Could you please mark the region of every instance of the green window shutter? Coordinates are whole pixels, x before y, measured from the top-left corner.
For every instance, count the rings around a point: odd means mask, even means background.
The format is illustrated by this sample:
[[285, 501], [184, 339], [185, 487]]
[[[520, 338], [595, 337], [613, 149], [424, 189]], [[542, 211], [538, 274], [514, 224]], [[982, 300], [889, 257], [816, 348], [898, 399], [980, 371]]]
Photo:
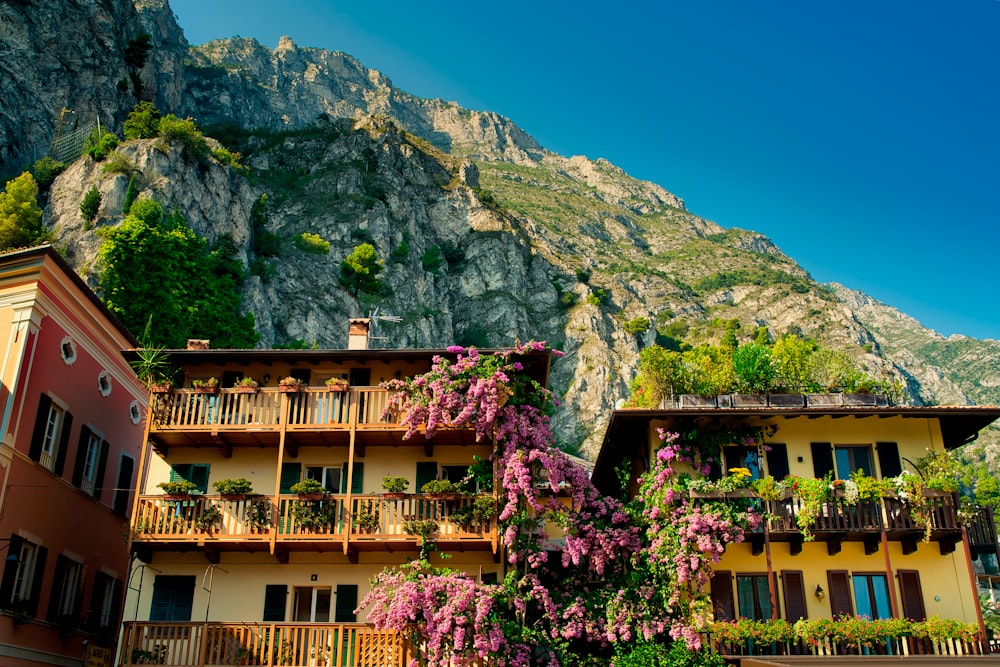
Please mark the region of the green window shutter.
[[422, 486], [427, 483], [437, 479], [438, 471], [438, 465], [436, 461], [428, 462], [416, 462], [416, 493], [422, 493]]
[[74, 486], [79, 487], [82, 481], [84, 467], [90, 439], [91, 431], [88, 426], [82, 424], [78, 445], [71, 482]]
[[35, 568], [27, 610], [28, 615], [34, 617], [37, 611], [38, 603], [40, 596], [43, 576], [45, 571], [45, 565], [47, 557], [47, 549], [42, 546], [36, 546], [36, 557]]
[[103, 487], [109, 449], [109, 443], [105, 441], [101, 441], [95, 476], [94, 496], [96, 500], [100, 500], [103, 492]]
[[192, 468], [190, 481], [196, 485], [197, 491], [203, 494], [208, 493], [208, 483], [210, 471], [210, 464], [193, 464]]
[[192, 612], [195, 581], [195, 576], [157, 575], [154, 581], [153, 592], [150, 613], [150, 620], [157, 621], [190, 621]]
[[814, 469], [814, 476], [817, 478], [823, 478], [829, 473], [834, 471], [834, 463], [832, 446], [830, 442], [820, 443], [811, 443], [812, 458]]
[[876, 447], [882, 479], [899, 476], [902, 471], [900, 458], [898, 448], [898, 444], [894, 442], [877, 442]]
[[291, 494], [290, 487], [300, 481], [301, 477], [301, 471], [302, 467], [300, 463], [296, 462], [282, 462], [279, 486], [279, 493], [284, 494]]
[[[353, 466], [353, 470], [350, 493], [355, 494], [359, 494], [363, 493], [363, 472], [364, 466], [363, 462], [354, 462]], [[341, 486], [340, 493], [346, 493], [348, 476], [347, 461], [342, 465]]]
[[29, 458], [37, 462], [40, 458], [51, 403], [51, 399], [47, 394], [41, 393], [31, 443], [29, 449]]
[[284, 622], [286, 609], [287, 585], [266, 585], [264, 602], [263, 617], [263, 622]]
[[190, 464], [174, 464], [171, 469], [169, 479], [170, 482], [178, 482], [184, 480], [190, 481], [192, 465]]
[[53, 472], [58, 476], [62, 476], [67, 456], [70, 432], [72, 427], [73, 418], [71, 413], [67, 409], [63, 416], [63, 422], [61, 426], [60, 439]]
[[789, 473], [789, 466], [787, 450], [787, 445], [783, 443], [766, 443], [770, 450], [766, 452], [766, 461], [768, 472], [775, 480], [780, 481], [784, 479]]
[[341, 623], [352, 623], [356, 621], [356, 616], [354, 612], [357, 607], [358, 597], [358, 585], [338, 585], [336, 591], [335, 615], [334, 622]]

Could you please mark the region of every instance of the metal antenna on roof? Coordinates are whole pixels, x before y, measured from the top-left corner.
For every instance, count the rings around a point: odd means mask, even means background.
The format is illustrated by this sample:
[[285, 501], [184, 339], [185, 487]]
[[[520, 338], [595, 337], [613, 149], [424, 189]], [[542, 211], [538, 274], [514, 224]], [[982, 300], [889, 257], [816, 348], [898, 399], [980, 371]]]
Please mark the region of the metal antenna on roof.
[[377, 334], [378, 328], [378, 323], [381, 321], [396, 323], [400, 323], [403, 318], [393, 315], [379, 315], [379, 310], [377, 306], [374, 310], [369, 313], [370, 326], [369, 339], [369, 349], [372, 349], [372, 343], [377, 341], [379, 349], [388, 347], [387, 343], [389, 336], [381, 336]]

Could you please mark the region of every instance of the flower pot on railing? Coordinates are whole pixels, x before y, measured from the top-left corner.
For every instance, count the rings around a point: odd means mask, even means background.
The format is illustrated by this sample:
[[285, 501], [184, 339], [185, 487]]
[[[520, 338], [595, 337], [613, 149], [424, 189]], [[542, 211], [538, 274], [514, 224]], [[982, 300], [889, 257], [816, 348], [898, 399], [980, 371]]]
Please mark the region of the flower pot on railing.
[[721, 491], [713, 490], [689, 490], [690, 498], [707, 499], [721, 499], [726, 497], [726, 493]]
[[235, 393], [244, 394], [256, 394], [259, 389], [258, 383], [251, 378], [246, 378], [233, 386]]
[[303, 389], [304, 383], [299, 379], [292, 377], [281, 378], [279, 382], [278, 387], [280, 393], [298, 393]]
[[724, 497], [731, 498], [749, 498], [756, 497], [754, 493], [751, 489], [745, 488], [741, 488], [726, 492]]
[[347, 392], [349, 389], [349, 385], [348, 381], [342, 378], [331, 378], [326, 381], [326, 386], [329, 392]]
[[150, 385], [150, 392], [154, 394], [168, 394], [172, 392], [173, 385], [169, 382], [164, 382], [162, 383], [156, 383]]

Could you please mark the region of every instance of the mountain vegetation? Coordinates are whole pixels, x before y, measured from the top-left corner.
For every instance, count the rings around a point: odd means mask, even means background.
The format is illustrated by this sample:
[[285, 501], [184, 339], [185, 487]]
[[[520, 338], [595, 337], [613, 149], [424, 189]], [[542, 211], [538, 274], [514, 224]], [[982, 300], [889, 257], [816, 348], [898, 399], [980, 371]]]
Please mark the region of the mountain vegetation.
[[[0, 180], [19, 179], [25, 165], [48, 182], [30, 197], [20, 180], [10, 180], [5, 196], [41, 210], [41, 229], [137, 333], [149, 327], [158, 345], [180, 346], [186, 337], [211, 338], [214, 345], [343, 347], [347, 319], [379, 310], [402, 318], [384, 329], [390, 346], [504, 345], [536, 337], [568, 353], [553, 366], [552, 386], [565, 407], [552, 421], [559, 445], [593, 454], [611, 408], [628, 397], [644, 351], [654, 345], [679, 353], [705, 345], [739, 350], [739, 364], [752, 366], [784, 339], [821, 347], [878, 383], [901, 387], [904, 400], [919, 404], [1000, 403], [1000, 342], [940, 336], [892, 308], [839, 285], [821, 285], [765, 237], [752, 231], [726, 228], [688, 212], [682, 199], [656, 184], [636, 180], [605, 160], [554, 155], [502, 115], [409, 95], [346, 54], [299, 46], [284, 37], [275, 49], [238, 37], [191, 47], [164, 0], [112, 0], [92, 6], [57, 1], [41, 7], [7, 3], [0, 8], [9, 53], [37, 53], [9, 63], [16, 75], [0, 81]], [[92, 154], [64, 156], [64, 145], [78, 128]], [[163, 255], [134, 253], [136, 234], [155, 239]], [[112, 25], [89, 41], [76, 39], [72, 25]], [[176, 300], [138, 293], [159, 284], [178, 284]], [[996, 456], [992, 435], [983, 439], [983, 457]], [[38, 168], [34, 158], [47, 150], [60, 153]]]

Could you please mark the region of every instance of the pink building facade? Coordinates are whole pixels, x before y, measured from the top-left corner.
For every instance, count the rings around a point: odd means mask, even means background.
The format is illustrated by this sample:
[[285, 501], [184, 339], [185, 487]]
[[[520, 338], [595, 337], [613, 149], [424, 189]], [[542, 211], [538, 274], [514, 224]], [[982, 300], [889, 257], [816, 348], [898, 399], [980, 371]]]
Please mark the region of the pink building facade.
[[134, 339], [50, 246], [44, 246], [0, 255], [0, 434], [0, 566], [0, 664], [10, 667], [33, 665], [111, 665], [120, 624], [123, 593], [128, 584], [127, 529], [148, 397], [119, 351], [137, 346]]

